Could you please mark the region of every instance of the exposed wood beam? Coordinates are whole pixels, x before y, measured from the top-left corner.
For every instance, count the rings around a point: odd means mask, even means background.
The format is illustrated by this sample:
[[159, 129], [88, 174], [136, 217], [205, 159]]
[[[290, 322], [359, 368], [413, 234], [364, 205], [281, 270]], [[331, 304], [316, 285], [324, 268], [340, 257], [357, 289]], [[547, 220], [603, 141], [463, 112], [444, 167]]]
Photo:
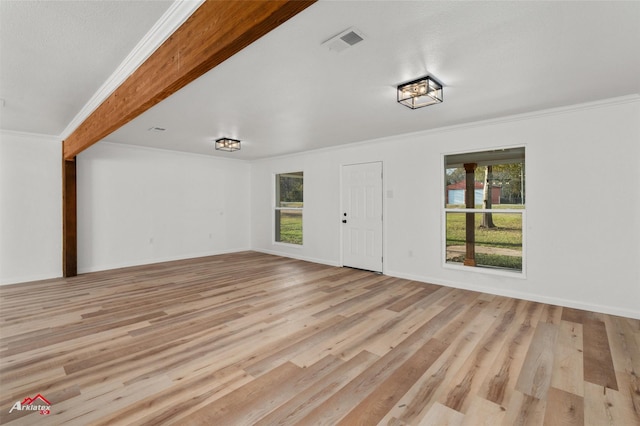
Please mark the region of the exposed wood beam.
[[63, 277], [77, 276], [77, 221], [76, 198], [76, 156], [86, 149], [227, 59], [315, 2], [317, 0], [224, 1], [209, 1], [205, 2], [68, 137], [63, 143]]
[[77, 237], [76, 178], [76, 163], [75, 158], [71, 160], [63, 160], [62, 168], [63, 186], [62, 190], [63, 200], [62, 212], [63, 220], [63, 277], [71, 277], [77, 275]]
[[75, 156], [219, 64], [315, 2], [315, 0], [227, 1], [210, 1], [205, 2], [131, 75], [64, 141], [64, 160], [72, 160]]

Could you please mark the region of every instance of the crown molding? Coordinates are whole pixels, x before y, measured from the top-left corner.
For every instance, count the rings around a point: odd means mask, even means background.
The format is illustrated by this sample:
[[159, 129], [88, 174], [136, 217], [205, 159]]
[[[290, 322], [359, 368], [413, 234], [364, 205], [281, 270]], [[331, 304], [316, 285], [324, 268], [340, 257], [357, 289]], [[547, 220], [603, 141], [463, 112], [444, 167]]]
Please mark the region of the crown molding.
[[538, 110], [524, 113], [507, 115], [502, 117], [473, 121], [430, 129], [379, 138], [369, 141], [354, 142], [357, 144], [364, 144], [374, 142], [386, 142], [390, 140], [396, 141], [400, 138], [409, 138], [418, 135], [426, 135], [450, 132], [473, 128], [490, 126], [519, 121], [534, 119], [547, 116], [553, 116], [587, 110], [627, 104], [632, 103], [640, 103], [640, 94], [632, 94], [569, 105]]
[[310, 154], [317, 154], [355, 148], [360, 146], [386, 143], [391, 141], [396, 142], [403, 139], [408, 139], [417, 136], [429, 135], [456, 131], [473, 128], [482, 127], [538, 118], [546, 116], [551, 116], [598, 108], [635, 103], [640, 103], [640, 94], [631, 94], [622, 96], [582, 103], [534, 111], [525, 113], [509, 115], [502, 117], [481, 120], [424, 130], [422, 130], [360, 141], [353, 142], [346, 144], [314, 149], [306, 151], [301, 151], [278, 155], [256, 158], [250, 161], [256, 162], [287, 158]]
[[134, 48], [114, 72], [103, 84], [62, 132], [60, 138], [64, 140], [109, 96], [170, 36], [180, 27], [205, 0], [177, 0], [169, 8]]
[[19, 131], [4, 129], [0, 129], [0, 136], [9, 136], [27, 138], [45, 139], [54, 142], [58, 143], [62, 141], [62, 140], [59, 136], [37, 133]]
[[640, 94], [632, 94], [592, 101], [539, 110], [490, 119], [481, 120], [433, 129], [423, 132], [414, 132], [417, 133], [435, 133], [459, 130], [460, 129], [478, 127], [524, 120], [547, 116], [551, 116], [569, 113], [573, 113], [579, 111], [640, 102]]
[[[116, 148], [131, 150], [170, 154], [188, 157], [194, 157], [218, 160], [222, 162], [230, 162], [251, 164], [252, 160], [245, 159], [231, 158], [215, 155], [185, 151], [171, 150], [173, 149], [160, 148], [143, 145], [137, 145], [110, 141], [105, 139], [99, 142], [99, 146], [112, 146]], [[82, 156], [82, 153], [78, 154]]]

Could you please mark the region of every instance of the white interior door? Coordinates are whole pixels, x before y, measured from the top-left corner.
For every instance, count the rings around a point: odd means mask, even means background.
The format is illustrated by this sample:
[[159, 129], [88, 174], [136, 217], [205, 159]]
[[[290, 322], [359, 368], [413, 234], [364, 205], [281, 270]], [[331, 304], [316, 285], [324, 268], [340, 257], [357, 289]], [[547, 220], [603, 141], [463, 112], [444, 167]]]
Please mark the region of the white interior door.
[[382, 162], [346, 165], [342, 169], [342, 215], [343, 265], [382, 273], [383, 233], [382, 200]]

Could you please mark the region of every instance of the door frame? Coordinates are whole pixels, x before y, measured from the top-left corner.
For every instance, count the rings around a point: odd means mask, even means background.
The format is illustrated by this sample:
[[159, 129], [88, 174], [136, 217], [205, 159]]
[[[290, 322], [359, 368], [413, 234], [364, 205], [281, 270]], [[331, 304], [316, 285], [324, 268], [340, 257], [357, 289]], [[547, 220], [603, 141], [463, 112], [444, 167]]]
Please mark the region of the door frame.
[[[358, 165], [380, 163], [381, 171], [381, 191], [380, 195], [381, 199], [382, 221], [381, 237], [382, 267], [381, 274], [386, 275], [386, 263], [384, 259], [387, 258], [386, 249], [386, 223], [385, 219], [387, 214], [386, 209], [385, 196], [384, 198], [386, 184], [383, 160], [371, 160], [368, 161], [340, 163], [339, 176], [339, 183], [340, 187], [339, 194], [339, 210], [337, 216], [339, 221], [343, 218], [342, 214], [344, 211], [343, 199], [344, 194], [343, 179], [343, 173], [344, 167]], [[344, 227], [340, 225], [339, 254], [340, 252], [340, 266], [344, 268]]]

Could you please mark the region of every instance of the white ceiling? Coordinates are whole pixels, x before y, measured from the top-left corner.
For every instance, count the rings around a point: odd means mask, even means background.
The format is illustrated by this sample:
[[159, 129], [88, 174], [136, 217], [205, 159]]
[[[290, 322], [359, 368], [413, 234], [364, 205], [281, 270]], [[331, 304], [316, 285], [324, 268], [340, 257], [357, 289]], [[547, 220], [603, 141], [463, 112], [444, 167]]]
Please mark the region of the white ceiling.
[[2, 129], [59, 136], [66, 127], [171, 5], [174, 1], [104, 1], [0, 0], [0, 96], [5, 102], [4, 108], [0, 108], [0, 125]]
[[[320, 1], [106, 138], [110, 141], [242, 159], [255, 159], [337, 145], [630, 94], [640, 93], [640, 2], [534, 2]], [[167, 2], [102, 2], [45, 2], [47, 7], [24, 7], [2, 0], [2, 53], [0, 97], [7, 99], [1, 124], [4, 129], [59, 135], [100, 84], [104, 81], [168, 6]], [[444, 84], [444, 103], [412, 111], [396, 102], [396, 84], [431, 74]], [[352, 26], [363, 32], [366, 40], [338, 54], [327, 49], [322, 42]], [[214, 151], [212, 140], [224, 135], [243, 140], [242, 151], [232, 153]], [[15, 52], [22, 52], [20, 65], [5, 61], [5, 44], [16, 60]], [[25, 103], [23, 111], [6, 112], [17, 99]], [[166, 132], [147, 131], [152, 127], [166, 128]], [[60, 34], [55, 28], [68, 28]]]

